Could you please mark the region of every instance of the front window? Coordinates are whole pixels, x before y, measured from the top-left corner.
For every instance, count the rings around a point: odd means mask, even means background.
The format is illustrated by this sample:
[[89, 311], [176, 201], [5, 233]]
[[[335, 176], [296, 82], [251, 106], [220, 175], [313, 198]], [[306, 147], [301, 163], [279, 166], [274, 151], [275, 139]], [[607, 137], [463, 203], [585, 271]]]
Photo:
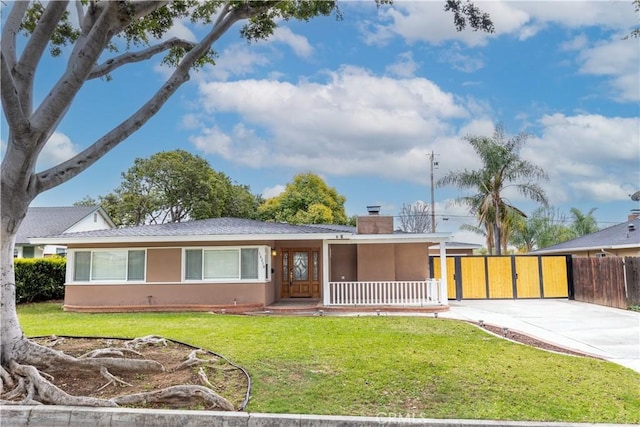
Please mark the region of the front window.
[[258, 247], [245, 248], [185, 249], [185, 267], [185, 280], [218, 280], [222, 281], [245, 280], [252, 280], [265, 279], [267, 274], [265, 261], [264, 250], [260, 251]]
[[99, 250], [97, 251], [76, 251], [74, 254], [74, 281], [144, 281], [145, 273], [145, 250]]

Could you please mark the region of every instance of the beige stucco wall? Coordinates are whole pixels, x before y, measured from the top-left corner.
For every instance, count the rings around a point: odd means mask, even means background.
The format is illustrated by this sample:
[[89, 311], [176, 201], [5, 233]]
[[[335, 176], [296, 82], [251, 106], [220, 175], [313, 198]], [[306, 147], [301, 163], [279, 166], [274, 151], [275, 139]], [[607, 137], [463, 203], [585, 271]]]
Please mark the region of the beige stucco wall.
[[136, 307], [141, 309], [183, 306], [196, 308], [201, 307], [231, 306], [238, 305], [263, 305], [265, 301], [265, 283], [202, 284], [168, 283], [166, 284], [105, 285], [65, 285], [65, 305], [66, 309], [100, 307]]
[[334, 282], [339, 281], [356, 281], [358, 276], [357, 264], [357, 248], [355, 245], [347, 244], [336, 244], [330, 246], [330, 256], [331, 260], [330, 271], [330, 281]]
[[429, 277], [428, 256], [428, 244], [424, 243], [415, 243], [411, 244], [395, 244], [395, 270], [396, 280], [402, 281], [407, 280], [423, 280]]
[[[640, 248], [628, 248], [626, 249], [606, 249], [606, 256], [617, 256], [626, 257], [624, 256], [636, 257], [640, 256]], [[575, 257], [593, 257], [600, 256], [597, 254], [602, 254], [602, 251], [598, 250], [594, 250], [590, 251], [583, 251], [567, 253]]]
[[165, 249], [147, 249], [147, 271], [146, 282], [181, 282], [182, 256], [182, 252], [181, 248], [167, 248]]
[[391, 281], [395, 280], [395, 244], [359, 244], [357, 247], [357, 261], [358, 281]]

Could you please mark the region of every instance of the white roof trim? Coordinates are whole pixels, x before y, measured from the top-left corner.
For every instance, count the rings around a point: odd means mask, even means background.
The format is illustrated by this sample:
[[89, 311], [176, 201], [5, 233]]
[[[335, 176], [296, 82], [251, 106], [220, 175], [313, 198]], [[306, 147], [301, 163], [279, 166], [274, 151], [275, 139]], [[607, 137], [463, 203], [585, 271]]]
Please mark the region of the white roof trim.
[[636, 243], [637, 244], [615, 245], [606, 245], [586, 247], [576, 247], [560, 249], [552, 249], [548, 250], [542, 249], [530, 252], [529, 254], [534, 255], [538, 255], [558, 253], [568, 253], [590, 251], [599, 251], [602, 249], [606, 250], [629, 249], [636, 249], [640, 250], [640, 244]]
[[164, 243], [187, 242], [202, 242], [260, 241], [305, 240], [325, 240], [331, 243], [402, 243], [445, 242], [451, 240], [453, 234], [447, 233], [417, 234], [382, 234], [360, 235], [344, 232], [335, 232], [331, 233], [307, 233], [285, 234], [253, 234], [211, 235], [159, 236], [118, 236], [89, 238], [85, 237], [79, 238], [66, 237], [62, 236], [54, 238], [38, 238], [30, 239], [31, 244], [60, 244], [64, 245], [75, 244], [136, 243]]

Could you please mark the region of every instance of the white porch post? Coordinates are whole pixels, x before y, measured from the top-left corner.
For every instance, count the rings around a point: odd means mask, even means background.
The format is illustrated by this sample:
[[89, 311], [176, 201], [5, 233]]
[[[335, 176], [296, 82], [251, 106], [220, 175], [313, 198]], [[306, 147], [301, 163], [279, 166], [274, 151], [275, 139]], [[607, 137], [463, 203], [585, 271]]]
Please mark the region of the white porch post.
[[325, 240], [323, 240], [322, 265], [322, 291], [323, 305], [328, 306], [330, 303], [329, 274], [329, 265], [330, 261], [329, 250], [329, 243]]
[[445, 242], [441, 241], [439, 247], [440, 245], [440, 267], [441, 273], [440, 296], [440, 302], [444, 305], [448, 305], [448, 288], [447, 279], [448, 275], [447, 272], [446, 251]]

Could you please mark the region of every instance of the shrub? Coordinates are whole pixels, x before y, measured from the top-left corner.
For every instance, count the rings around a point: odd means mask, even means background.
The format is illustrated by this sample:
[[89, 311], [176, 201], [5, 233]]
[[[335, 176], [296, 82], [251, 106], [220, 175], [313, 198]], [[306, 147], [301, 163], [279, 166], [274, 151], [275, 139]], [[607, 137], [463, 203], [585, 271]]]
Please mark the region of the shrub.
[[51, 300], [64, 298], [64, 289], [66, 265], [66, 259], [61, 257], [54, 257], [50, 258], [43, 258], [15, 259], [16, 299], [16, 304]]

